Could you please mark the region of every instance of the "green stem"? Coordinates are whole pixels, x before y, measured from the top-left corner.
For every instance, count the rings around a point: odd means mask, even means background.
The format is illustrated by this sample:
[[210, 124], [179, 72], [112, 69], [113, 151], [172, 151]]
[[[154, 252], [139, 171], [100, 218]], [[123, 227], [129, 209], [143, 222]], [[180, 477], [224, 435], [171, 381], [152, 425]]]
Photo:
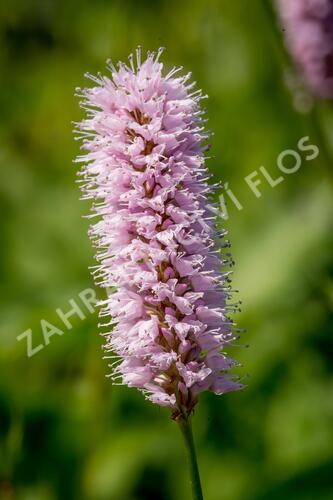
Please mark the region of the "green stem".
[[318, 105], [314, 106], [309, 115], [305, 117], [308, 121], [309, 126], [314, 136], [314, 140], [315, 144], [319, 147], [320, 156], [319, 157], [320, 166], [325, 170], [329, 177], [332, 182], [333, 176], [332, 168], [333, 162], [331, 155], [331, 152], [328, 146], [326, 137], [324, 133], [320, 115], [319, 114]]
[[203, 496], [202, 491], [198, 466], [197, 461], [194, 442], [191, 423], [190, 419], [180, 418], [178, 421], [181, 431], [183, 435], [186, 447], [188, 463], [190, 471], [190, 480], [192, 488], [193, 500], [203, 500]]

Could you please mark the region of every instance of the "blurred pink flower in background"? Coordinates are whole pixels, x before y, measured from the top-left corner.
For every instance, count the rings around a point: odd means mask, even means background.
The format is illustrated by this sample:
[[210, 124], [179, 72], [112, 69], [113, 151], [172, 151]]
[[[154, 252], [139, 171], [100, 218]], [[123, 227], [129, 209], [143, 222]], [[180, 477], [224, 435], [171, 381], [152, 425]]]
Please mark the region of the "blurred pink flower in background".
[[320, 97], [329, 99], [333, 99], [333, 0], [276, 0], [287, 45], [295, 61], [299, 66], [307, 84], [314, 94]]

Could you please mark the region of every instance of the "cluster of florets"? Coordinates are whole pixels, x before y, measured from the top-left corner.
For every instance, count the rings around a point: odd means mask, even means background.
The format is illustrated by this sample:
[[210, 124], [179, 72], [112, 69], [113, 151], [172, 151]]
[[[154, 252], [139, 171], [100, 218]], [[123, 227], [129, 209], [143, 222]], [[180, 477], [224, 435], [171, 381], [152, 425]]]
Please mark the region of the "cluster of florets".
[[86, 154], [77, 160], [86, 163], [82, 171], [85, 197], [94, 199], [93, 214], [99, 216], [99, 221], [91, 227], [90, 234], [98, 248], [97, 257], [99, 263], [94, 272], [97, 284], [109, 289], [116, 289], [102, 302], [101, 316], [109, 318], [106, 324], [112, 326], [112, 331], [106, 333], [106, 349], [114, 359], [111, 376], [114, 382], [138, 388], [154, 403], [172, 408], [174, 418], [191, 413], [200, 392], [207, 390], [220, 394], [240, 389], [241, 385], [227, 372], [236, 364], [223, 350], [234, 342], [236, 335], [228, 315], [233, 306], [227, 305], [230, 289], [227, 266], [230, 258], [220, 253], [220, 238], [225, 244], [224, 233], [217, 233], [215, 219], [209, 207], [208, 196], [211, 190], [206, 169], [203, 143], [207, 138], [204, 128], [203, 112], [200, 108], [201, 92], [192, 90], [194, 83], [187, 83], [191, 75], [177, 76], [179, 69], [174, 68], [166, 76], [162, 76], [163, 65], [159, 62], [160, 50], [157, 55], [149, 54], [142, 64], [138, 49], [136, 66], [131, 56], [129, 66], [120, 62], [118, 70], [109, 62], [112, 78], [100, 75], [92, 78], [96, 86], [80, 91], [89, 116], [78, 125]]

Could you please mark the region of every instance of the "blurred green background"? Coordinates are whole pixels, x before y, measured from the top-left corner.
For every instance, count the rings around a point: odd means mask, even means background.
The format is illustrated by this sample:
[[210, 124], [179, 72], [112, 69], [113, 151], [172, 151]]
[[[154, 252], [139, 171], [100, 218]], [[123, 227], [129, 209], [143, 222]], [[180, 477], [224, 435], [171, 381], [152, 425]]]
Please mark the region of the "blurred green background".
[[[311, 101], [302, 89], [288, 90], [285, 81], [291, 70], [284, 58], [280, 34], [261, 1], [246, 2], [209, 0], [161, 1], [12, 0], [0, 2], [1, 43], [0, 64], [0, 157], [1, 227], [0, 396], [0, 500], [42, 500], [190, 500], [185, 455], [177, 426], [170, 420], [168, 411], [146, 402], [137, 390], [111, 386], [102, 354], [97, 315], [88, 313], [77, 294], [93, 285], [87, 266], [94, 265], [92, 248], [86, 234], [89, 221], [80, 217], [88, 212], [89, 204], [80, 202], [73, 159], [79, 152], [79, 144], [73, 141], [71, 121], [83, 118], [73, 88], [86, 84], [82, 73], [104, 71], [105, 59], [122, 60], [140, 44], [144, 51], [167, 47], [163, 60], [167, 68], [182, 64], [210, 97], [206, 102], [210, 127], [215, 133], [209, 167], [217, 180], [225, 180], [244, 207], [240, 211], [229, 201], [229, 220], [221, 222], [229, 229], [235, 261], [234, 283], [244, 304], [238, 323], [247, 330], [242, 342], [251, 346], [232, 350], [243, 365], [241, 374], [248, 387], [244, 392], [223, 396], [203, 395], [195, 413], [194, 428], [206, 500], [324, 500], [333, 499], [333, 418], [332, 321], [333, 288], [332, 221], [333, 207], [331, 166], [333, 113], [328, 103], [317, 103], [310, 113], [299, 113], [294, 106], [310, 108]], [[283, 149], [297, 149], [297, 141], [305, 135], [321, 149], [317, 160], [303, 161], [301, 168], [273, 189], [258, 170], [263, 165], [274, 179], [280, 175], [275, 159]], [[40, 321], [44, 319], [65, 333], [52, 335], [48, 345], [28, 359], [26, 341], [16, 338], [30, 327], [34, 347], [44, 343]], [[54, 310], [70, 310], [69, 299], [79, 303], [87, 318], [72, 317], [73, 328], [67, 332]], [[243, 178], [257, 169], [262, 196], [257, 199]]]

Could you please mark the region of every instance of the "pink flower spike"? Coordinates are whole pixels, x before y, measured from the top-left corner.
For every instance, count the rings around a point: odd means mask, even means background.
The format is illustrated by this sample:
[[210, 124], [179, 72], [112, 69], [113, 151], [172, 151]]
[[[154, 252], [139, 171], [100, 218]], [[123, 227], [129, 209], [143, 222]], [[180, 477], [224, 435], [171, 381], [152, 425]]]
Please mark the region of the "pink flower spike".
[[93, 199], [92, 213], [100, 219], [90, 228], [90, 235], [97, 249], [98, 269], [94, 271], [96, 283], [107, 289], [117, 289], [101, 303], [101, 313], [106, 325], [116, 325], [107, 333], [105, 349], [120, 357], [112, 366], [111, 379], [142, 391], [146, 398], [156, 404], [171, 407], [173, 419], [188, 418], [197, 403], [199, 394], [207, 390], [220, 394], [244, 387], [229, 372], [236, 363], [223, 351], [237, 339], [229, 315], [229, 277], [221, 263], [229, 260], [220, 258], [217, 225], [209, 204], [210, 189], [204, 153], [207, 137], [199, 101], [205, 97], [188, 83], [189, 75], [181, 76], [176, 68], [163, 77], [163, 64], [159, 62], [161, 48], [157, 55], [149, 53], [143, 63], [138, 49], [136, 66], [130, 56], [130, 66], [120, 62], [118, 70], [110, 63], [111, 76], [90, 77], [96, 86], [80, 90], [87, 116], [77, 127], [85, 155], [77, 160], [85, 162], [82, 171], [84, 199]]

